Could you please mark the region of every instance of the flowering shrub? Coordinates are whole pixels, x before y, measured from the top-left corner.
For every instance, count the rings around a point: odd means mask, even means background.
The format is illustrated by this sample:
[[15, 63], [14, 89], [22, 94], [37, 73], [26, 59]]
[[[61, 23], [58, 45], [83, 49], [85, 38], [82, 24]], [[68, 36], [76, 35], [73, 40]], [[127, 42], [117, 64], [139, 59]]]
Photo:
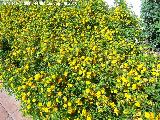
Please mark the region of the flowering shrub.
[[139, 120], [144, 118], [149, 119], [160, 119], [160, 97], [159, 93], [160, 81], [160, 56], [149, 52], [146, 45], [138, 45], [134, 40], [139, 38], [141, 31], [138, 20], [131, 13], [127, 8], [120, 5], [114, 7], [110, 9], [101, 0], [80, 1], [76, 4], [57, 6], [39, 6], [33, 5], [29, 6], [19, 5], [3, 5], [0, 9], [1, 16], [0, 23], [0, 42], [2, 58], [2, 63], [0, 64], [1, 78], [4, 82], [3, 86], [14, 93], [17, 99], [21, 100], [22, 108], [22, 113], [32, 115], [34, 120], [43, 119], [65, 119], [78, 120], [85, 119], [89, 120], [110, 119], [130, 119]]

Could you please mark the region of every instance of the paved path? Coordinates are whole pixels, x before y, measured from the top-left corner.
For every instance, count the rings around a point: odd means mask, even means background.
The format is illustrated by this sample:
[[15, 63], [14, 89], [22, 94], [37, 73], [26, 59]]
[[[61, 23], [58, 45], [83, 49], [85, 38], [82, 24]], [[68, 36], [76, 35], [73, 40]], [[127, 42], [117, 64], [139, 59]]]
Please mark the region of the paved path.
[[31, 118], [27, 117], [23, 117], [21, 112], [19, 111], [20, 107], [20, 102], [15, 100], [15, 97], [13, 96], [9, 96], [4, 90], [0, 90], [0, 120], [32, 120]]

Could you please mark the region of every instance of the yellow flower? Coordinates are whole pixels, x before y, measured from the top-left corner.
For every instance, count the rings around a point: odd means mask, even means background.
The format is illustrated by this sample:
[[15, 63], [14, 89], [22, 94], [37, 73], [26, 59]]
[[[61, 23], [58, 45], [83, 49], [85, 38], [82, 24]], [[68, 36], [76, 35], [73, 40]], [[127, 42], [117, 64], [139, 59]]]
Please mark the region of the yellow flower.
[[82, 105], [82, 101], [80, 101], [79, 100], [78, 105]]
[[40, 103], [39, 101], [38, 106], [41, 107], [42, 105], [41, 101]]
[[52, 91], [55, 87], [53, 84], [51, 87], [51, 89]]
[[33, 99], [32, 102], [36, 102], [36, 99]]
[[18, 89], [19, 92], [21, 90], [21, 86], [19, 86]]
[[139, 110], [136, 114], [136, 116], [141, 116], [141, 112]]
[[26, 89], [26, 85], [22, 85], [22, 88], [25, 89]]
[[96, 102], [96, 105], [99, 106], [101, 104], [98, 102]]
[[160, 112], [158, 115], [157, 113], [156, 120], [159, 120], [160, 118]]
[[140, 103], [138, 101], [137, 103], [136, 101], [135, 106], [140, 107]]
[[33, 80], [33, 77], [31, 77], [28, 79], [29, 81]]
[[65, 78], [66, 76], [67, 78], [68, 73], [66, 70], [64, 73]]
[[39, 73], [34, 76], [35, 78], [35, 80], [39, 80], [41, 77], [41, 75]]
[[143, 78], [144, 83], [145, 82], [148, 82], [148, 79], [147, 78]]
[[29, 68], [28, 64], [27, 64], [24, 69], [26, 70], [30, 69]]
[[125, 92], [125, 96], [127, 99], [131, 99], [131, 95], [130, 95], [126, 93]]
[[143, 67], [143, 69], [141, 71], [142, 75], [147, 69], [146, 67]]
[[71, 107], [72, 105], [72, 103], [70, 102], [68, 102], [68, 106]]
[[91, 82], [90, 81], [86, 81], [86, 83], [88, 86]]
[[15, 52], [12, 53], [14, 57], [15, 56], [18, 54]]
[[128, 108], [127, 110], [126, 108], [123, 112], [124, 114], [128, 114], [129, 112]]
[[127, 83], [128, 88], [130, 85], [130, 83]]
[[68, 87], [73, 87], [73, 84], [68, 84], [67, 83]]
[[111, 102], [110, 105], [113, 109], [115, 107], [115, 103], [113, 102]]
[[95, 46], [91, 49], [94, 51], [95, 51], [97, 46]]
[[160, 69], [160, 64], [159, 65], [158, 63], [157, 68]]
[[29, 82], [28, 85], [31, 86], [32, 86], [32, 82]]
[[91, 78], [91, 72], [87, 72], [87, 78]]
[[44, 115], [42, 114], [44, 113], [40, 112], [40, 116]]
[[51, 92], [51, 88], [47, 88], [47, 92]]
[[43, 87], [39, 90], [42, 92], [43, 92]]
[[116, 79], [118, 83], [122, 82], [120, 81], [122, 80], [118, 78]]
[[71, 114], [75, 111], [70, 107], [68, 107], [68, 113]]
[[67, 101], [67, 97], [65, 95], [63, 98], [64, 102], [66, 102]]
[[98, 99], [101, 95], [101, 91], [98, 91], [96, 94], [96, 95]]
[[154, 113], [152, 112], [150, 112], [150, 120], [154, 120]]
[[103, 109], [102, 108], [98, 108], [98, 112], [103, 112]]
[[134, 74], [136, 72], [132, 69], [131, 69], [128, 74], [130, 76]]
[[14, 84], [12, 82], [11, 84], [11, 88], [14, 88]]
[[116, 89], [112, 92], [117, 93], [118, 93], [117, 89]]
[[160, 76], [159, 72], [156, 72], [156, 76], [155, 74], [156, 77]]
[[139, 64], [141, 65], [137, 65], [137, 69], [140, 70], [142, 67], [143, 69], [144, 64]]
[[52, 66], [51, 65], [48, 61], [48, 67]]
[[28, 104], [27, 109], [30, 109], [31, 107], [31, 105], [29, 105]]
[[82, 116], [86, 116], [87, 112], [86, 109], [83, 109], [82, 112]]
[[51, 76], [53, 80], [54, 79], [56, 78], [56, 75], [53, 75]]
[[79, 118], [75, 118], [77, 119], [73, 119], [76, 120], [81, 120]]
[[105, 68], [106, 64], [101, 63], [101, 67], [104, 68]]
[[66, 23], [66, 26], [70, 25], [68, 24], [70, 23]]
[[112, 60], [111, 63], [113, 64], [117, 63], [117, 60]]
[[61, 62], [61, 60], [56, 60], [58, 61], [56, 62], [60, 64]]
[[58, 92], [58, 96], [62, 96], [62, 92], [60, 92], [62, 91]]
[[101, 92], [103, 95], [105, 93], [105, 89], [102, 89]]
[[86, 93], [90, 93], [90, 89], [88, 87], [86, 90]]
[[124, 82], [128, 82], [127, 78], [123, 76], [122, 76], [121, 80]]
[[81, 33], [82, 38], [84, 35], [84, 33]]
[[63, 107], [66, 108], [67, 108], [67, 104], [64, 104]]
[[56, 102], [59, 102], [59, 100], [60, 99], [56, 98]]
[[150, 117], [150, 116], [149, 112], [145, 112], [145, 116], [148, 120]]
[[117, 116], [119, 112], [120, 111], [116, 108], [114, 108], [114, 112]]
[[150, 78], [149, 81], [150, 82], [152, 83], [155, 82], [155, 78]]
[[30, 103], [30, 99], [28, 99], [27, 101], [28, 105]]
[[127, 68], [128, 66], [128, 64], [126, 63], [124, 63], [124, 67]]
[[134, 85], [133, 83], [132, 88], [134, 91], [137, 87], [137, 85], [135, 84]]
[[49, 111], [49, 109], [45, 107], [44, 109], [43, 107], [44, 112], [48, 113]]
[[51, 105], [51, 101], [47, 102], [47, 107], [50, 107]]
[[83, 71], [81, 70], [79, 70], [79, 75], [82, 75]]
[[87, 120], [91, 120], [93, 119], [89, 116], [87, 116]]
[[82, 105], [82, 102], [79, 97], [75, 102], [76, 103], [79, 105]]

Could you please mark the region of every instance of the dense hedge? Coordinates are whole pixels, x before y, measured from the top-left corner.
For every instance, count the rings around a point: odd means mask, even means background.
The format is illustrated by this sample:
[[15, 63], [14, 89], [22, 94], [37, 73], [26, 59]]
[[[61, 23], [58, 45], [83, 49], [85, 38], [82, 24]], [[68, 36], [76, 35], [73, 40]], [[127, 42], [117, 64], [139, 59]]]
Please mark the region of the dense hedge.
[[54, 120], [59, 119], [63, 120], [68, 119], [74, 120], [83, 119], [91, 120], [110, 119], [140, 119], [144, 118], [149, 119], [160, 119], [160, 96], [159, 92], [160, 84], [160, 56], [149, 52], [148, 46], [135, 43], [135, 38], [140, 42], [141, 28], [137, 19], [124, 4], [118, 5], [109, 9], [107, 4], [100, 0], [95, 0], [83, 1], [79, 0], [76, 4], [56, 6], [39, 6], [33, 5], [29, 6], [21, 5], [2, 5], [0, 8], [0, 42], [2, 61], [0, 65], [1, 77], [4, 83], [4, 87], [15, 94], [17, 99], [21, 100], [22, 106], [22, 113], [32, 115], [34, 120], [43, 119], [49, 119]]

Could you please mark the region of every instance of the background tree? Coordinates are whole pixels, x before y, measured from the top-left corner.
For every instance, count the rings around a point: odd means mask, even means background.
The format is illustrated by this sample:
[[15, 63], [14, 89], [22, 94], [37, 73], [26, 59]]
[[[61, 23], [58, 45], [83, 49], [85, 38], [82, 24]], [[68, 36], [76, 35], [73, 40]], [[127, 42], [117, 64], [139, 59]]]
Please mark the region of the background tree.
[[142, 0], [141, 16], [142, 16], [144, 23], [145, 27], [144, 31], [147, 37], [147, 41], [151, 46], [153, 49], [157, 51], [159, 48], [160, 50], [160, 0]]

